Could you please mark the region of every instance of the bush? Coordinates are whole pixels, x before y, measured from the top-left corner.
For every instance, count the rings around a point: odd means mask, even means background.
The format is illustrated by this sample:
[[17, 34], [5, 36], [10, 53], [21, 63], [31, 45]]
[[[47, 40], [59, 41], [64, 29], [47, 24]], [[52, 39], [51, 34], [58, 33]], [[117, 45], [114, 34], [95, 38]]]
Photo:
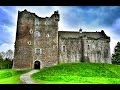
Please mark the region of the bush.
[[11, 61], [8, 59], [2, 60], [4, 59], [0, 59], [0, 69], [11, 69], [13, 64], [13, 61]]

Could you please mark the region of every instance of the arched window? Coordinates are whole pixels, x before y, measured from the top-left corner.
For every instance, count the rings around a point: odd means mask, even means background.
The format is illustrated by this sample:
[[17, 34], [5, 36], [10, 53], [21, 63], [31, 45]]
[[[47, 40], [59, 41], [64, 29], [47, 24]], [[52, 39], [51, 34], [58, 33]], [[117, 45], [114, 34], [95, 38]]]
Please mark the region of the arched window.
[[49, 38], [49, 34], [46, 34], [46, 37]]
[[26, 42], [29, 44], [27, 45], [31, 45], [31, 41]]
[[109, 53], [108, 49], [105, 49], [104, 52], [104, 57], [107, 58], [108, 57], [108, 53]]
[[35, 26], [41, 25], [40, 24], [40, 23], [39, 19], [35, 19]]
[[88, 45], [88, 50], [90, 50], [90, 45]]
[[29, 30], [30, 34], [33, 34], [33, 30], [31, 29]]
[[34, 37], [38, 38], [39, 36], [40, 38], [40, 32], [39, 31], [35, 31], [34, 33]]
[[62, 49], [62, 51], [65, 52], [65, 46], [63, 44]]

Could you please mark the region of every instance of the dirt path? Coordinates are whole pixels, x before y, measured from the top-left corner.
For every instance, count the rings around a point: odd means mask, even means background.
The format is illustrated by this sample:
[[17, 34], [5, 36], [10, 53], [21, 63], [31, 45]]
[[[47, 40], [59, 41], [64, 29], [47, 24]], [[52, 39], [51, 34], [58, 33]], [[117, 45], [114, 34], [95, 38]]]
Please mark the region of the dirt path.
[[29, 72], [24, 74], [20, 77], [20, 81], [21, 80], [23, 84], [38, 84], [30, 78], [30, 74], [31, 75], [34, 73], [38, 72], [40, 70], [33, 70]]

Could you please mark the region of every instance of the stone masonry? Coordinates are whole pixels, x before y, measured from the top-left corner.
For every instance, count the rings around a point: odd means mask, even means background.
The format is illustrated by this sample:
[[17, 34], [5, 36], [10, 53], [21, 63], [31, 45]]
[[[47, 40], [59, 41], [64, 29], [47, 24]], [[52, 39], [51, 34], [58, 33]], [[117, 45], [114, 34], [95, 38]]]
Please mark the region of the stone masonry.
[[107, 63], [111, 63], [110, 54], [110, 37], [109, 37], [105, 34], [103, 30], [100, 32], [82, 32], [82, 30], [81, 28], [78, 32], [68, 31], [58, 31], [58, 24], [60, 16], [57, 10], [56, 12], [55, 10], [54, 14], [51, 15], [51, 17], [44, 17], [46, 18], [39, 17], [34, 13], [29, 12], [26, 10], [22, 11], [18, 11], [18, 15], [17, 28], [15, 46], [15, 51], [13, 65], [13, 69], [40, 69], [40, 68], [52, 66], [61, 63], [81, 62], [90, 62]]

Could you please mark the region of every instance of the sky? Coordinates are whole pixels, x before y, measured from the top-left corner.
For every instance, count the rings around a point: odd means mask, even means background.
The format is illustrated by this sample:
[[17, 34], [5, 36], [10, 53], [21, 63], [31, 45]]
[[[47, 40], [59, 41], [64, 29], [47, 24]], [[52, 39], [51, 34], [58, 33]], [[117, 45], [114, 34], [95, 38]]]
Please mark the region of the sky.
[[111, 49], [111, 54], [114, 53], [114, 48], [116, 45], [119, 40], [120, 42], [120, 6], [0, 6], [0, 52], [4, 51], [5, 52], [10, 49], [14, 50], [14, 46], [16, 34], [17, 19], [18, 15], [18, 11], [22, 11], [25, 9], [26, 9], [31, 12], [34, 13], [40, 17], [50, 17], [54, 12], [54, 11], [58, 10], [60, 15], [59, 27], [59, 31], [78, 31], [81, 27], [83, 31], [92, 32], [94, 32], [104, 30], [104, 31], [107, 35], [111, 37], [110, 47]]

